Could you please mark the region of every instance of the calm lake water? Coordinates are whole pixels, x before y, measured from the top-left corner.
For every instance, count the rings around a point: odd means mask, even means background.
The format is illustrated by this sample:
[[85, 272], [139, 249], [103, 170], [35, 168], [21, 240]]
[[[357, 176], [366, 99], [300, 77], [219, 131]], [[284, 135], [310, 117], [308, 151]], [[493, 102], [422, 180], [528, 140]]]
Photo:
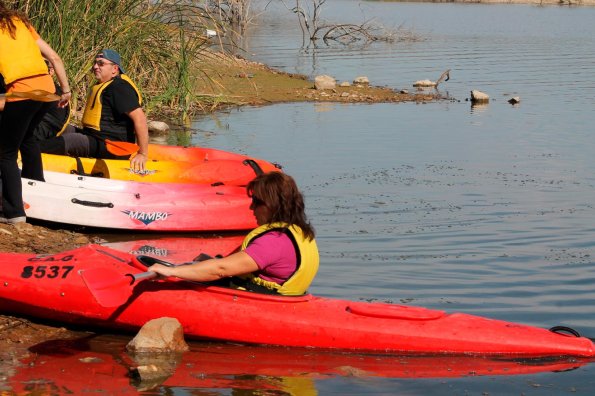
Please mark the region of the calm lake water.
[[[286, 71], [309, 75], [328, 74], [343, 82], [365, 74], [373, 84], [412, 90], [412, 83], [425, 78], [435, 80], [448, 68], [452, 78], [439, 87], [454, 100], [430, 104], [287, 104], [236, 110], [195, 121], [192, 143], [244, 152], [281, 163], [305, 191], [310, 216], [317, 229], [323, 264], [311, 292], [340, 298], [392, 301], [484, 315], [546, 327], [568, 325], [588, 336], [595, 337], [595, 138], [592, 131], [595, 120], [595, 8], [544, 7], [521, 5], [490, 5], [328, 1], [322, 15], [331, 22], [360, 22], [372, 18], [387, 27], [397, 26], [421, 39], [414, 42], [378, 43], [365, 47], [326, 47], [304, 50], [295, 16], [272, 3], [245, 44], [250, 57]], [[316, 382], [319, 393], [432, 394], [548, 394], [588, 392], [595, 382], [592, 366], [573, 371], [507, 378], [480, 377], [434, 381], [422, 380], [336, 378]], [[490, 105], [474, 109], [466, 99], [473, 88], [491, 95]], [[517, 95], [522, 101], [514, 107], [506, 101]]]
[[[296, 178], [305, 195], [308, 214], [316, 228], [322, 267], [310, 291], [316, 294], [349, 299], [389, 301], [469, 313], [545, 327], [567, 325], [587, 336], [595, 338], [595, 139], [593, 135], [595, 119], [595, 8], [551, 6], [407, 3], [328, 0], [321, 15], [331, 22], [361, 22], [373, 18], [388, 28], [398, 27], [419, 40], [389, 43], [381, 42], [365, 46], [304, 48], [295, 16], [277, 3], [268, 5], [245, 41], [246, 56], [284, 70], [308, 75], [329, 74], [341, 81], [352, 81], [356, 76], [367, 75], [372, 84], [412, 90], [412, 82], [423, 79], [436, 80], [444, 70], [451, 69], [450, 80], [440, 85], [440, 91], [452, 99], [430, 104], [384, 104], [362, 105], [295, 103], [233, 110], [198, 119], [192, 125], [191, 144], [241, 152], [281, 163], [285, 171]], [[315, 374], [314, 366], [287, 374], [247, 367], [236, 351], [227, 351], [228, 376], [210, 377], [197, 368], [193, 375], [213, 379], [208, 386], [169, 381], [151, 394], [199, 395], [264, 394], [530, 395], [591, 394], [595, 384], [594, 364], [567, 371], [544, 368], [543, 372], [508, 375], [482, 371], [480, 360], [468, 376], [387, 374]], [[484, 91], [492, 98], [487, 106], [473, 108], [467, 100], [471, 89]], [[440, 360], [417, 361], [411, 358], [406, 364], [423, 366], [428, 370], [449, 365]], [[186, 359], [197, 359], [207, 346], [197, 343]], [[518, 106], [506, 102], [513, 96], [521, 97]], [[296, 382], [293, 387], [278, 385], [284, 380]], [[277, 380], [277, 391], [264, 391]], [[345, 367], [358, 365], [345, 357]], [[383, 364], [394, 367], [397, 363], [384, 359]], [[254, 355], [269, 353], [262, 347]]]
[[[451, 80], [439, 86], [455, 100], [429, 104], [286, 104], [255, 108], [243, 108], [196, 120], [192, 143], [248, 153], [284, 164], [284, 170], [295, 177], [306, 194], [309, 214], [317, 229], [324, 263], [312, 291], [338, 297], [393, 299], [412, 299], [423, 305], [458, 309], [541, 325], [560, 321], [577, 327], [587, 334], [595, 334], [593, 281], [595, 276], [593, 261], [595, 140], [593, 136], [595, 81], [592, 76], [595, 66], [595, 9], [512, 5], [476, 5], [330, 1], [326, 14], [337, 20], [358, 19], [360, 8], [391, 23], [408, 25], [423, 41], [373, 45], [367, 48], [317, 48], [315, 61], [301, 50], [300, 29], [291, 30], [293, 15], [281, 14], [260, 23], [246, 45], [255, 58], [291, 72], [334, 75], [340, 81], [367, 74], [373, 84], [410, 89], [416, 79], [437, 79], [444, 70], [451, 69]], [[492, 99], [488, 106], [474, 109], [466, 99], [471, 89], [485, 91]], [[515, 107], [506, 102], [513, 95], [522, 98]]]

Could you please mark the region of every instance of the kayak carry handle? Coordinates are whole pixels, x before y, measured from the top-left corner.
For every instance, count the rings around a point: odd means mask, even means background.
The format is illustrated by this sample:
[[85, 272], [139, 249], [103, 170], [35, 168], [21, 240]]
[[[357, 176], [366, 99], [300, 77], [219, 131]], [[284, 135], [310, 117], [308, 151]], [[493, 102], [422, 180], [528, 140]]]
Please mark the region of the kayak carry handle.
[[568, 335], [564, 333], [568, 333], [576, 337], [581, 337], [581, 336], [578, 331], [575, 330], [569, 327], [563, 326], [555, 326], [549, 329], [549, 331], [550, 331], [557, 334]]
[[157, 263], [168, 267], [172, 267], [176, 265], [174, 264], [151, 256], [143, 255], [138, 255], [136, 257], [138, 261], [147, 267]]
[[261, 167], [252, 159], [247, 159], [243, 161], [244, 166], [245, 165], [247, 165], [251, 167], [257, 176], [262, 174], [264, 173]]
[[80, 200], [76, 198], [72, 198], [71, 201], [72, 203], [81, 205], [85, 206], [101, 208], [102, 207], [113, 208], [114, 204], [110, 202], [109, 203], [97, 202], [90, 201]]

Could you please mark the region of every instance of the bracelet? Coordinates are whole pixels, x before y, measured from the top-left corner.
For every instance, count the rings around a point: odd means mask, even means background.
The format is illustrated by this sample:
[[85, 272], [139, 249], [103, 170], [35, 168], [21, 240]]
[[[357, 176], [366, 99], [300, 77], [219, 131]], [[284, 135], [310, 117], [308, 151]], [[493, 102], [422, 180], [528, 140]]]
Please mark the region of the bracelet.
[[62, 94], [66, 94], [71, 93], [71, 91], [63, 91]]

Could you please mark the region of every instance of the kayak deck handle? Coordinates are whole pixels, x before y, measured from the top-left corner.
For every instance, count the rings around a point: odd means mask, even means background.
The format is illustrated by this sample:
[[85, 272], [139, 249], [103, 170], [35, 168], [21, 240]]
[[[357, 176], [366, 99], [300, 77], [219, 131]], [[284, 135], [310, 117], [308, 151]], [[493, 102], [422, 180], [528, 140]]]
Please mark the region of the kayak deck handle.
[[157, 263], [169, 267], [173, 267], [176, 265], [172, 263], [155, 257], [144, 255], [138, 255], [137, 254], [136, 259], [145, 266], [148, 267], [152, 265]]
[[84, 206], [94, 207], [101, 208], [103, 207], [112, 208], [114, 207], [114, 204], [110, 202], [106, 203], [100, 202], [96, 202], [90, 201], [80, 200], [76, 198], [72, 198], [71, 201], [72, 203], [77, 204]]
[[260, 175], [264, 173], [262, 169], [258, 164], [257, 162], [252, 159], [247, 159], [243, 161], [244, 166], [245, 165], [249, 165], [252, 168], [256, 175]]
[[569, 327], [563, 326], [555, 326], [551, 328], [548, 330], [550, 331], [558, 334], [567, 335], [569, 334], [576, 337], [581, 337], [581, 336], [578, 331], [575, 330]]
[[96, 177], [101, 178], [105, 178], [105, 176], [103, 172], [90, 173], [82, 172], [76, 170], [72, 170], [71, 169], [70, 174], [81, 176]]

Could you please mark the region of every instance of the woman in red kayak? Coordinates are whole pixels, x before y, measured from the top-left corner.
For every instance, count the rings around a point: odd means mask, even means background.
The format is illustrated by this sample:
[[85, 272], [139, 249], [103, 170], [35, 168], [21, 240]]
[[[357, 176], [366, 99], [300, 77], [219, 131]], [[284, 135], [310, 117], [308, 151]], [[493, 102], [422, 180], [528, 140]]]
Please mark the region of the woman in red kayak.
[[307, 219], [303, 197], [292, 177], [281, 172], [270, 172], [258, 176], [247, 185], [247, 191], [252, 200], [251, 208], [259, 226], [247, 235], [239, 251], [221, 259], [210, 259], [186, 265], [171, 267], [156, 264], [147, 269], [163, 276], [174, 276], [184, 279], [203, 282], [216, 281], [220, 284], [224, 281], [232, 286], [254, 291], [285, 295], [301, 295], [305, 293], [317, 272], [319, 264], [319, 256], [315, 238], [315, 231]]

